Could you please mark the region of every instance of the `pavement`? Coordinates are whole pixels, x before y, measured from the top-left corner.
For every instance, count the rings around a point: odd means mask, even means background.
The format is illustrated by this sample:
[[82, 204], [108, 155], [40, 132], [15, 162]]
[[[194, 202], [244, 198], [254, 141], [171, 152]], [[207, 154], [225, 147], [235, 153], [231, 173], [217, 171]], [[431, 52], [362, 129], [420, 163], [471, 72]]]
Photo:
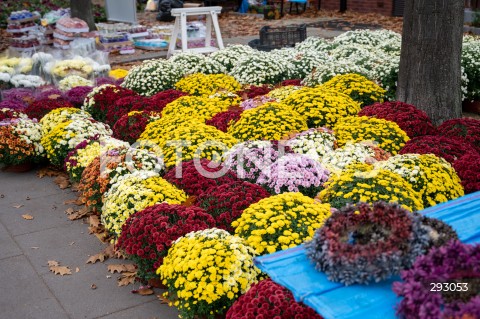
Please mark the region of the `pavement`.
[[[125, 260], [109, 259], [103, 263], [85, 264], [89, 256], [102, 252], [107, 246], [96, 237], [88, 233], [88, 224], [81, 220], [70, 221], [64, 211], [75, 205], [63, 203], [78, 196], [70, 189], [61, 190], [50, 177], [38, 178], [35, 171], [23, 173], [0, 172], [0, 318], [21, 319], [100, 318], [105, 319], [170, 319], [179, 318], [176, 309], [160, 302], [156, 296], [164, 291], [155, 288], [155, 294], [146, 296], [131, 293], [132, 289], [140, 287], [138, 283], [122, 287], [117, 286], [117, 274], [112, 274], [107, 271], [107, 265], [131, 263]], [[56, 275], [50, 271], [47, 262], [53, 260], [59, 262], [61, 266], [68, 266], [72, 271], [71, 275]], [[32, 215], [32, 220], [23, 219], [22, 215]], [[97, 289], [91, 289], [94, 284]]]

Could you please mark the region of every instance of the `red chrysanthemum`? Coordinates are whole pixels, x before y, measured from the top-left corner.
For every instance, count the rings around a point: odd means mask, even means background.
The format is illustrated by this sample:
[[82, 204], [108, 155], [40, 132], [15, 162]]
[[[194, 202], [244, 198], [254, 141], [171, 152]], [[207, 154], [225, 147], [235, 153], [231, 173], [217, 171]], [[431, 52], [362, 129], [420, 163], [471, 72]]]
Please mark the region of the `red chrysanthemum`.
[[105, 121], [108, 125], [112, 126], [124, 115], [131, 111], [134, 107], [137, 109], [143, 109], [144, 101], [148, 99], [139, 95], [130, 95], [121, 98], [115, 101], [113, 107], [108, 108], [106, 115], [106, 119]]
[[62, 98], [57, 99], [41, 99], [35, 101], [26, 108], [24, 112], [31, 118], [35, 118], [39, 120], [48, 113], [53, 110], [59, 108], [69, 108], [74, 107], [73, 105]]
[[475, 192], [480, 190], [480, 154], [470, 153], [463, 156], [459, 159], [455, 161], [453, 165], [455, 170], [460, 178], [466, 194]]
[[180, 97], [189, 95], [185, 93], [174, 89], [170, 89], [168, 90], [162, 91], [148, 98], [146, 103], [142, 106], [138, 105], [133, 107], [132, 110], [140, 110], [154, 112], [161, 113], [164, 107], [168, 104], [174, 101]]
[[211, 125], [224, 132], [227, 132], [229, 126], [232, 125], [240, 119], [241, 114], [243, 111], [243, 109], [239, 108], [238, 109], [234, 109], [223, 112], [218, 113], [209, 120], [205, 121], [207, 125]]
[[103, 88], [100, 92], [96, 94], [92, 97], [94, 101], [93, 105], [88, 107], [87, 111], [90, 113], [95, 120], [105, 122], [107, 114], [110, 108], [115, 108], [115, 102], [120, 99], [124, 97], [137, 95], [134, 91], [118, 86], [108, 86]]
[[136, 112], [130, 115], [125, 114], [117, 121], [113, 127], [113, 137], [127, 142], [131, 144], [135, 143], [144, 130], [151, 118], [150, 114], [146, 112]]
[[273, 87], [263, 84], [265, 85], [260, 86], [256, 86], [252, 85], [240, 91], [239, 91], [235, 93], [239, 96], [244, 100], [254, 98], [254, 97], [264, 95], [270, 92], [273, 88]]
[[480, 120], [471, 118], [459, 118], [446, 121], [438, 127], [438, 134], [443, 136], [463, 139], [466, 142], [471, 143], [476, 150], [480, 153]]
[[284, 86], [302, 86], [302, 79], [288, 79], [290, 80], [285, 80], [281, 82], [281, 85]]

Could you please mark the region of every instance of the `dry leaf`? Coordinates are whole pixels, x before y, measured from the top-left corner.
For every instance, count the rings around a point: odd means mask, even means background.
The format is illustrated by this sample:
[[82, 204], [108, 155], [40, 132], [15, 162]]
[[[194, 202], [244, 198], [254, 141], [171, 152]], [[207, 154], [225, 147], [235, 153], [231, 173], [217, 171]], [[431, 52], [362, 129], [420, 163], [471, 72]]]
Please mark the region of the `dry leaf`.
[[54, 181], [61, 189], [66, 189], [70, 184], [70, 182], [68, 178], [69, 177], [64, 174], [62, 175], [60, 175], [55, 178]]
[[103, 233], [96, 233], [95, 236], [102, 242], [107, 242], [108, 240], [107, 241], [108, 236], [106, 232], [101, 232]]
[[59, 263], [57, 261], [51, 260], [47, 262], [49, 267], [54, 266], [59, 266]]
[[76, 268], [75, 272], [78, 273], [80, 271], [79, 267], [76, 267]]
[[66, 205], [75, 204], [77, 200], [78, 199], [69, 199], [71, 200], [64, 201], [64, 205]]
[[97, 286], [95, 284], [91, 284], [90, 288], [93, 290], [97, 289]]
[[65, 211], [66, 214], [69, 215], [73, 214], [74, 213], [74, 209], [70, 207], [71, 208], [67, 208]]
[[95, 227], [99, 227], [100, 223], [100, 220], [98, 216], [96, 215], [91, 215], [89, 218], [89, 222], [90, 226]]
[[161, 303], [162, 304], [168, 304], [166, 305], [170, 304], [170, 302], [167, 298], [162, 295], [156, 295], [158, 299]]
[[196, 196], [190, 196], [180, 205], [182, 205], [186, 207], [190, 207], [194, 205], [196, 200]]
[[18, 209], [24, 206], [23, 204], [17, 204], [15, 205], [11, 206]]
[[71, 275], [71, 269], [65, 266], [51, 266], [50, 269], [54, 274], [63, 276], [66, 275]]
[[137, 292], [138, 294], [143, 296], [150, 295], [154, 294], [154, 291], [153, 290], [148, 288], [143, 288], [145, 289], [139, 289]]
[[25, 214], [21, 216], [26, 220], [33, 220], [34, 218], [34, 217], [28, 214]]
[[51, 177], [58, 176], [63, 173], [61, 171], [54, 169], [51, 167], [44, 167], [46, 168], [42, 168], [37, 172], [37, 176], [40, 178], [42, 178], [45, 176]]
[[101, 253], [95, 255], [88, 257], [90, 258], [86, 261], [86, 265], [87, 264], [91, 263], [94, 264], [99, 261], [100, 262], [104, 262], [104, 261], [106, 258], [105, 254]]
[[[133, 265], [127, 264], [113, 264], [107, 266], [108, 271], [112, 273], [118, 272], [119, 273], [126, 272], [130, 272], [135, 271], [135, 267]], [[134, 267], [131, 267], [132, 266]]]
[[123, 265], [126, 272], [136, 272], [136, 268], [134, 264], [125, 264]]
[[161, 279], [157, 278], [152, 278], [148, 280], [148, 285], [153, 286], [151, 287], [165, 289], [166, 287], [163, 283]]
[[135, 282], [136, 272], [135, 273], [125, 272], [118, 278], [118, 286], [126, 286]]
[[78, 211], [75, 211], [67, 216], [71, 220], [76, 220], [84, 217], [91, 213], [91, 212], [88, 208], [84, 207]]

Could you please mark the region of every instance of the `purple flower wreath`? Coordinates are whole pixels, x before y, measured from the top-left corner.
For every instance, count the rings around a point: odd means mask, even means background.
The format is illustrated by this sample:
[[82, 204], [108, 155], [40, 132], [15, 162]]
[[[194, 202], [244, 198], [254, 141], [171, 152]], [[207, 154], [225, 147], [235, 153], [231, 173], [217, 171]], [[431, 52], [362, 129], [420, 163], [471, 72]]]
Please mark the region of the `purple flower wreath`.
[[[480, 312], [480, 245], [467, 245], [455, 240], [444, 246], [432, 249], [428, 254], [418, 258], [411, 269], [402, 271], [401, 276], [403, 282], [394, 282], [393, 287], [394, 292], [403, 298], [399, 304], [397, 310], [398, 315], [406, 319], [432, 319], [463, 318], [467, 319], [479, 318]], [[440, 290], [435, 284], [441, 284]], [[467, 292], [463, 283], [467, 284]], [[443, 287], [448, 287], [448, 291], [446, 291]]]
[[422, 225], [420, 216], [409, 212], [396, 204], [389, 204], [382, 202], [372, 204], [360, 203], [356, 205], [349, 205], [334, 213], [321, 228], [317, 230], [312, 241], [305, 243], [307, 255], [310, 260], [315, 263], [315, 267], [326, 274], [330, 280], [348, 285], [356, 283], [367, 284], [372, 281], [378, 282], [397, 274], [402, 270], [411, 266], [416, 258], [424, 253], [429, 241], [427, 231]]

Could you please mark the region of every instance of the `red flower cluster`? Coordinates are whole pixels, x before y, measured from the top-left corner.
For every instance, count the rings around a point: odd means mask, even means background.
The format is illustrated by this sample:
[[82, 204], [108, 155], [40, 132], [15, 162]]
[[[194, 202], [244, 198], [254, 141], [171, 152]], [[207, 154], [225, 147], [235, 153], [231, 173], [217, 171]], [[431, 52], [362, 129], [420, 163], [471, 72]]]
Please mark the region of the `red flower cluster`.
[[89, 111], [93, 118], [98, 121], [105, 122], [107, 113], [110, 108], [114, 108], [115, 101], [127, 96], [132, 96], [137, 95], [134, 91], [118, 86], [110, 86], [104, 88], [98, 93], [93, 96], [94, 101], [94, 105]]
[[228, 311], [225, 319], [315, 319], [322, 319], [322, 317], [309, 307], [296, 302], [291, 292], [285, 288], [277, 284], [270, 279], [265, 279], [251, 286], [247, 293], [241, 296], [232, 306]]
[[438, 127], [438, 133], [443, 136], [463, 139], [466, 142], [471, 143], [474, 148], [480, 153], [480, 120], [475, 119], [471, 118], [459, 118], [446, 121]]
[[256, 86], [252, 85], [247, 87], [240, 91], [239, 91], [235, 93], [239, 96], [244, 100], [254, 98], [254, 97], [264, 95], [270, 92], [270, 91], [274, 88], [265, 84], [261, 86]]
[[285, 80], [281, 82], [281, 86], [302, 86], [302, 79], [288, 79], [290, 80]]
[[[171, 169], [165, 174], [164, 179], [180, 188], [184, 190], [187, 194], [197, 196], [210, 187], [225, 184], [229, 184], [239, 180], [236, 175], [236, 174], [229, 170], [223, 175], [217, 178], [206, 177], [198, 171], [194, 164], [194, 160], [185, 161], [181, 163], [181, 171], [179, 166]], [[217, 164], [206, 159], [200, 159], [201, 168], [205, 171], [211, 173], [219, 172], [224, 167]], [[180, 177], [176, 177], [177, 170], [179, 171]]]
[[212, 217], [203, 210], [195, 206], [188, 207], [180, 205], [171, 205], [164, 203], [148, 207], [130, 216], [122, 227], [122, 231], [116, 246], [124, 251], [136, 264], [138, 268], [137, 276], [143, 280], [147, 280], [156, 277], [155, 272], [158, 267], [163, 263], [163, 259], [174, 241], [190, 232], [202, 230], [214, 227], [215, 221]]
[[150, 119], [149, 113], [145, 112], [137, 113], [130, 116], [127, 114], [123, 115], [115, 124], [113, 127], [113, 137], [127, 142], [133, 144], [143, 132]]
[[232, 125], [240, 119], [241, 113], [244, 111], [240, 108], [236, 110], [230, 110], [223, 112], [218, 113], [213, 117], [209, 120], [208, 119], [205, 124], [213, 126], [220, 130], [224, 132], [227, 132], [229, 126]]
[[53, 110], [59, 108], [65, 108], [74, 107], [72, 104], [61, 98], [57, 99], [51, 99], [45, 98], [47, 99], [43, 99], [37, 100], [31, 104], [26, 108], [24, 112], [31, 118], [35, 118], [39, 120], [48, 113]]
[[1, 107], [0, 109], [0, 121], [2, 121], [6, 119], [18, 118], [19, 117], [24, 113], [22, 112], [7, 108], [2, 109]]
[[160, 113], [166, 105], [174, 101], [180, 97], [189, 95], [185, 93], [174, 89], [170, 89], [168, 90], [162, 91], [154, 95], [149, 98], [147, 103], [141, 108], [138, 108], [141, 106], [136, 106], [131, 109], [133, 110], [140, 110], [156, 112]]
[[408, 141], [404, 147], [400, 150], [399, 154], [417, 153], [418, 154], [428, 154], [430, 153], [443, 158], [452, 164], [459, 158], [468, 153], [476, 153], [471, 144], [466, 142], [461, 139], [434, 135], [433, 136], [428, 135], [424, 136], [419, 136]]
[[358, 116], [368, 116], [392, 121], [398, 124], [401, 129], [405, 131], [410, 138], [426, 135], [431, 135], [436, 133], [436, 129], [433, 125], [430, 119], [426, 113], [416, 108], [415, 106], [401, 102], [385, 102], [383, 103], [377, 103], [364, 107], [358, 114]]
[[216, 221], [216, 227], [226, 230], [233, 234], [235, 229], [230, 225], [233, 221], [240, 217], [244, 209], [264, 198], [271, 196], [267, 191], [258, 185], [243, 181], [237, 181], [237, 182], [222, 184], [218, 186], [214, 186], [209, 188], [197, 197], [195, 204], [204, 209], [206, 212], [214, 217]]
[[470, 153], [463, 156], [459, 159], [455, 161], [453, 165], [455, 170], [460, 178], [466, 194], [475, 192], [480, 190], [480, 154]]
[[134, 106], [138, 109], [143, 110], [144, 101], [146, 98], [142, 96], [138, 95], [130, 95], [121, 98], [115, 101], [113, 107], [108, 108], [106, 115], [106, 119], [105, 121], [108, 125], [113, 126], [122, 116], [126, 114], [132, 110]]

